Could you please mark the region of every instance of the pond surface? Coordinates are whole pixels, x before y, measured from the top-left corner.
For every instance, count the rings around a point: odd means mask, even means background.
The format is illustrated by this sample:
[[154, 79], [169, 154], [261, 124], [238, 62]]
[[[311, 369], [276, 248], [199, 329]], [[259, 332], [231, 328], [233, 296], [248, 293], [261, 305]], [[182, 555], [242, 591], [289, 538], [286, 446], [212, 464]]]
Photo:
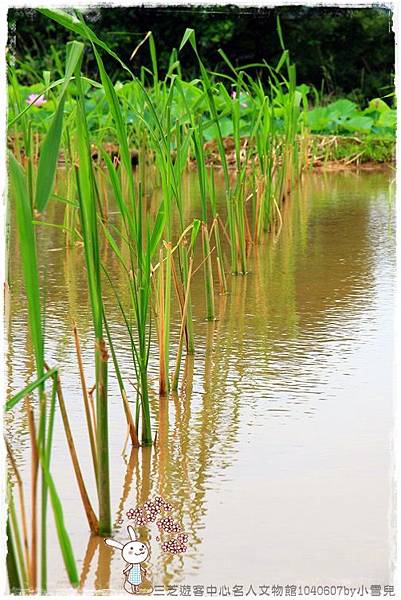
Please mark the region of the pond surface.
[[[127, 510], [159, 494], [172, 503], [174, 515], [189, 536], [187, 553], [175, 556], [162, 553], [155, 524], [140, 533], [152, 545], [147, 574], [155, 586], [224, 586], [244, 585], [244, 594], [251, 584], [258, 594], [261, 585], [385, 585], [391, 583], [394, 546], [392, 493], [393, 363], [393, 301], [395, 270], [394, 210], [390, 183], [393, 175], [386, 172], [350, 173], [307, 175], [301, 187], [284, 206], [281, 235], [253, 249], [247, 276], [229, 277], [230, 294], [216, 296], [217, 321], [206, 322], [202, 270], [193, 281], [193, 306], [196, 354], [186, 362], [186, 383], [178, 394], [160, 401], [155, 392], [152, 397], [154, 428], [158, 430], [157, 447], [132, 450], [125, 444], [126, 428], [117, 382], [112, 367], [110, 375], [110, 458], [114, 538], [127, 541]], [[37, 231], [46, 311], [47, 360], [52, 365], [59, 362], [65, 399], [82, 467], [95, 508], [95, 488], [71, 323], [78, 324], [88, 385], [94, 382], [92, 325], [89, 309], [82, 247], [65, 250], [60, 230], [43, 226]], [[56, 420], [51, 469], [62, 501], [84, 591], [122, 593], [124, 561], [119, 553], [89, 534], [58, 413]], [[34, 376], [30, 343], [27, 337], [26, 311], [16, 239], [11, 237], [9, 259], [10, 295], [6, 313], [9, 347], [7, 370], [10, 394], [23, 388]], [[127, 389], [134, 399], [134, 373], [127, 335], [111, 292], [105, 289], [105, 304]], [[29, 492], [29, 439], [23, 408], [16, 408], [5, 426]], [[49, 592], [60, 593], [70, 591], [55, 534], [53, 516], [49, 509]], [[189, 210], [193, 217], [198, 205], [195, 175], [186, 180]], [[157, 391], [158, 358], [155, 344], [150, 359], [151, 385]], [[172, 362], [174, 358], [180, 319], [174, 312]], [[118, 264], [107, 252], [104, 258], [119, 281]], [[49, 208], [48, 221], [61, 221], [60, 207]]]

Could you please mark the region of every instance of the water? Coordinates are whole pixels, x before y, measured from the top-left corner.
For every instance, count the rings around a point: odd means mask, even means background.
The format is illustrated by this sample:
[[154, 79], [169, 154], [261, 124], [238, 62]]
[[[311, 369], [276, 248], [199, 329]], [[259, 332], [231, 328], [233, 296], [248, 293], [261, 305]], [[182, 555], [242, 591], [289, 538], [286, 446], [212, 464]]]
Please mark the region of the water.
[[[244, 594], [251, 584], [257, 593], [262, 585], [385, 585], [391, 583], [394, 542], [392, 526], [393, 328], [393, 302], [395, 267], [394, 213], [390, 188], [391, 172], [311, 174], [284, 208], [281, 235], [252, 250], [248, 276], [229, 277], [230, 295], [216, 297], [217, 321], [206, 322], [201, 270], [193, 282], [196, 356], [186, 359], [187, 379], [179, 393], [161, 401], [152, 393], [154, 428], [159, 430], [156, 449], [131, 450], [125, 443], [126, 429], [115, 373], [110, 374], [110, 454], [114, 538], [126, 542], [127, 511], [158, 493], [170, 501], [189, 538], [187, 553], [174, 557], [161, 552], [156, 526], [140, 531], [151, 547], [147, 578], [158, 586], [244, 586]], [[95, 490], [72, 334], [72, 321], [78, 324], [88, 385], [94, 382], [92, 330], [81, 247], [66, 252], [59, 229], [42, 227], [38, 234], [46, 310], [47, 359], [52, 365], [59, 362], [65, 398], [82, 467], [96, 510]], [[73, 474], [60, 418], [57, 414], [51, 469], [62, 501], [84, 591], [122, 592], [124, 560], [99, 538], [90, 536]], [[27, 338], [26, 311], [16, 240], [12, 238], [9, 262], [11, 288], [7, 313], [9, 349], [7, 364], [10, 393], [17, 391], [34, 378], [31, 348]], [[105, 291], [107, 311], [127, 389], [133, 399], [133, 367], [124, 327], [111, 292]], [[29, 438], [22, 408], [16, 408], [5, 426], [29, 492]], [[70, 590], [57, 542], [52, 514], [49, 509], [49, 592], [60, 593]], [[158, 359], [155, 345], [150, 358], [151, 385], [157, 391]], [[113, 255], [105, 253], [105, 259], [122, 291], [123, 279]], [[192, 210], [198, 210], [193, 176], [184, 183], [191, 193]], [[179, 318], [174, 311], [172, 360], [175, 356]], [[61, 220], [59, 208], [49, 209], [49, 221]]]

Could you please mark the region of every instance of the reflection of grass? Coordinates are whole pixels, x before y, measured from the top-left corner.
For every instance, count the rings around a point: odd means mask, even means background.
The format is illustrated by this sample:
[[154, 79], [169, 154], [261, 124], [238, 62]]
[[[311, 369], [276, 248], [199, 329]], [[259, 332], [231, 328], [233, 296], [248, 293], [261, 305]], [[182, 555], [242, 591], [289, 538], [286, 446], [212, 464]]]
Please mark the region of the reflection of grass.
[[[241, 429], [241, 377], [245, 378], [250, 367], [248, 339], [258, 339], [258, 355], [265, 361], [264, 374], [268, 374], [274, 355], [281, 351], [279, 341], [288, 335], [296, 339], [307, 306], [305, 300], [312, 300], [317, 336], [326, 310], [330, 308], [334, 289], [338, 287], [338, 274], [327, 261], [327, 255], [333, 253], [335, 263], [344, 251], [342, 237], [334, 227], [326, 243], [327, 251], [323, 253], [325, 239], [322, 230], [317, 241], [313, 241], [322, 221], [343, 207], [343, 215], [348, 214], [343, 196], [352, 197], [357, 187], [362, 198], [374, 198], [375, 190], [382, 190], [385, 177], [382, 173], [360, 176], [355, 171], [340, 175], [324, 174], [306, 177], [303, 186], [283, 206], [283, 226], [277, 240], [265, 235], [261, 245], [253, 249], [249, 262], [251, 273], [246, 277], [231, 279], [231, 294], [216, 297], [216, 314], [219, 320], [207, 326], [207, 357], [204, 374], [197, 382], [195, 394], [191, 394], [191, 364], [199, 365], [199, 356], [191, 357], [183, 392], [160, 400], [155, 394], [152, 398], [152, 412], [159, 415], [157, 443], [154, 449], [136, 451], [129, 465], [123, 491], [129, 507], [146, 499], [146, 494], [158, 493], [171, 499], [185, 519], [185, 526], [193, 543], [184, 559], [163, 557], [152, 562], [153, 573], [161, 573], [165, 584], [175, 581], [189, 564], [199, 564], [202, 554], [202, 527], [206, 519], [208, 487], [210, 480], [223, 464], [235, 459], [234, 453]], [[353, 211], [347, 217], [354, 231], [355, 253], [366, 247], [364, 241], [369, 228]], [[340, 292], [344, 301], [352, 297], [352, 286], [364, 275], [363, 264], [349, 260], [347, 264], [353, 276], [347, 280], [349, 287], [341, 287]], [[105, 298], [111, 329], [118, 331], [119, 315], [113, 304], [113, 293], [106, 289]], [[121, 284], [120, 291], [124, 298], [124, 279], [113, 254], [109, 253], [105, 263]], [[77, 278], [78, 290], [82, 284], [82, 267], [72, 251], [69, 267]], [[235, 388], [227, 377], [233, 350], [237, 351]], [[56, 285], [49, 297], [54, 308], [63, 301], [63, 289]], [[96, 579], [98, 589], [107, 582], [107, 577], [102, 578], [100, 569], [106, 569], [106, 556], [102, 556]], [[244, 318], [244, 314], [252, 309], [253, 297], [257, 310], [253, 320]], [[56, 273], [63, 260], [62, 253], [56, 253], [58, 260], [52, 267]], [[195, 284], [194, 298], [201, 292], [202, 282], [200, 277]], [[189, 197], [193, 198], [189, 178], [183, 181]], [[203, 316], [197, 303], [195, 314], [196, 321]], [[318, 280], [315, 297], [310, 288], [310, 284]], [[303, 289], [302, 271], [309, 274]], [[199, 347], [203, 349], [203, 338], [198, 330]], [[218, 195], [218, 206], [224, 201], [224, 192]], [[309, 263], [308, 249], [316, 249]], [[67, 330], [71, 327], [67, 321], [60, 325]], [[318, 302], [320, 294], [327, 300]], [[120, 347], [120, 354], [123, 360], [124, 349]], [[119, 510], [125, 509], [123, 499]], [[235, 340], [235, 346], [229, 344], [229, 340]]]
[[[69, 536], [65, 526], [62, 506], [50, 471], [51, 456], [53, 447], [53, 431], [57, 396], [62, 410], [62, 404], [58, 392], [60, 383], [57, 369], [50, 369], [35, 381], [19, 392], [6, 403], [5, 410], [10, 411], [20, 402], [25, 399], [25, 406], [28, 418], [32, 456], [32, 476], [30, 493], [31, 501], [31, 543], [28, 545], [28, 533], [23, 482], [10, 445], [6, 442], [8, 458], [17, 483], [20, 505], [21, 525], [18, 520], [15, 509], [11, 481], [9, 477], [7, 500], [9, 517], [7, 521], [8, 539], [7, 564], [10, 590], [16, 593], [33, 593], [37, 591], [37, 562], [38, 557], [37, 528], [37, 506], [38, 470], [40, 464], [42, 476], [40, 556], [41, 588], [42, 593], [47, 590], [47, 527], [46, 520], [48, 495], [52, 505], [59, 545], [70, 582], [74, 586], [78, 586], [78, 578], [75, 560]], [[33, 408], [28, 398], [36, 389], [39, 393], [40, 407], [39, 428], [35, 423]], [[46, 410], [45, 383], [49, 378], [53, 382], [48, 413]]]

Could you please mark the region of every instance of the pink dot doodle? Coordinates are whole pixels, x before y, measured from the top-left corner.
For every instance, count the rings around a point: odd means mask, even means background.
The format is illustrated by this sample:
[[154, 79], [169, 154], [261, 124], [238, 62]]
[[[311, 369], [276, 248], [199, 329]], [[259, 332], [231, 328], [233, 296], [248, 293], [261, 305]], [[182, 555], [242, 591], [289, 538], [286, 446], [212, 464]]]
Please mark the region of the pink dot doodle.
[[163, 497], [157, 496], [154, 502], [159, 511], [163, 507], [164, 503]]
[[188, 535], [183, 533], [177, 536], [177, 538], [173, 538], [163, 543], [161, 547], [162, 547], [163, 552], [173, 554], [178, 554], [185, 553], [187, 550]]
[[[149, 499], [141, 505], [129, 509], [126, 513], [127, 518], [134, 521], [136, 526], [146, 526], [152, 523], [156, 523], [160, 534], [156, 537], [156, 541], [160, 543], [163, 552], [175, 555], [187, 552], [188, 535], [182, 531], [182, 527], [180, 523], [174, 520], [171, 514], [165, 514], [173, 512], [173, 505], [165, 500], [160, 496], [156, 496], [153, 500]], [[162, 540], [164, 534], [178, 534], [177, 537]]]
[[159, 529], [168, 533], [176, 533], [181, 531], [181, 526], [177, 523], [169, 516], [170, 517], [165, 517], [158, 521], [157, 525]]

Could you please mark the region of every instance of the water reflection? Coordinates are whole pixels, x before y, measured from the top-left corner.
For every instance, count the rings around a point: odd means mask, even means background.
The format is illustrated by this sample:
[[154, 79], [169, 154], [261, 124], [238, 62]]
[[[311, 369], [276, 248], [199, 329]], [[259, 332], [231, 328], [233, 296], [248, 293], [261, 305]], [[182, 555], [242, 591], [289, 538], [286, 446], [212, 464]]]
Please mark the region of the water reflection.
[[[388, 196], [389, 177], [386, 173], [310, 175], [283, 208], [283, 226], [279, 234], [266, 237], [263, 244], [252, 249], [247, 277], [229, 277], [230, 294], [216, 297], [216, 322], [206, 322], [201, 271], [195, 279], [193, 289], [196, 354], [183, 360], [179, 392], [160, 400], [156, 393], [158, 368], [157, 345], [154, 339], [150, 360], [150, 379], [153, 383], [152, 409], [157, 438], [156, 447], [137, 450], [125, 445], [125, 423], [116, 379], [110, 375], [110, 434], [115, 538], [126, 539], [127, 510], [158, 494], [169, 500], [189, 537], [187, 553], [178, 557], [162, 553], [155, 526], [139, 529], [152, 548], [148, 569], [153, 584], [166, 586], [181, 583], [250, 583], [268, 576], [305, 583], [319, 579], [326, 584], [345, 582], [389, 583], [391, 543], [388, 509], [391, 497], [389, 440], [391, 435], [392, 396], [391, 379], [392, 298], [394, 271], [393, 211]], [[48, 362], [62, 365], [62, 381], [73, 431], [91, 495], [95, 492], [88, 443], [82, 424], [82, 401], [72, 334], [73, 321], [78, 323], [88, 386], [95, 380], [92, 359], [93, 338], [81, 246], [63, 250], [59, 230], [47, 227], [38, 228], [46, 322]], [[66, 521], [81, 570], [81, 589], [122, 591], [122, 558], [99, 538], [88, 535], [61, 429], [57, 422], [52, 468], [65, 509]], [[7, 358], [9, 393], [22, 388], [33, 376], [32, 352], [26, 332], [26, 310], [15, 238], [10, 241], [10, 300], [8, 314], [9, 352]], [[111, 291], [104, 289], [108, 318], [125, 381], [134, 379], [129, 343]], [[22, 473], [29, 473], [26, 423], [22, 411], [6, 422], [6, 429]], [[53, 530], [48, 538], [55, 560], [49, 568], [49, 590], [68, 590]], [[122, 295], [127, 292], [114, 255], [106, 249], [104, 257]], [[199, 205], [191, 175], [185, 181], [191, 212]], [[178, 309], [174, 312], [172, 361], [175, 355], [179, 323]], [[60, 222], [60, 208], [52, 204], [47, 221]], [[255, 556], [245, 564], [240, 554], [252, 543]], [[358, 557], [351, 558], [346, 548], [358, 543]], [[336, 490], [346, 490], [347, 504]], [[368, 494], [373, 480], [377, 494]], [[133, 388], [127, 383], [131, 401], [134, 397]]]

